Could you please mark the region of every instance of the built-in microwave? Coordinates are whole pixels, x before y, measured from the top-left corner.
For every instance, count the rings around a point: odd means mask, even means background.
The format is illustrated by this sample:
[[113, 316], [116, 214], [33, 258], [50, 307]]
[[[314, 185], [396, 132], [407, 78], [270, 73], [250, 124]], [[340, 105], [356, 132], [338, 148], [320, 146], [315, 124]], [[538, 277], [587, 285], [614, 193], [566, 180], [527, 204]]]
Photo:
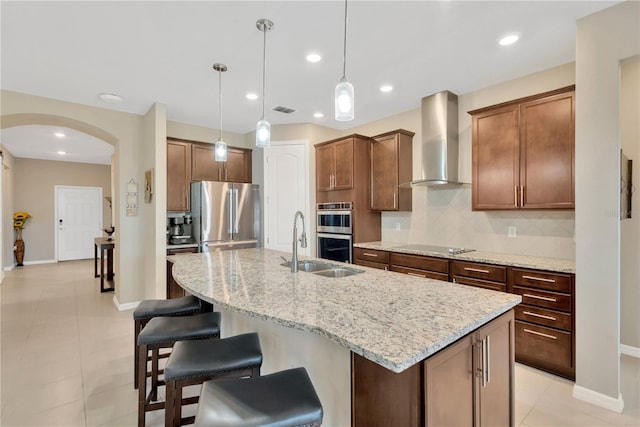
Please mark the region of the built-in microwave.
[[352, 248], [353, 244], [352, 239], [352, 235], [342, 234], [321, 233], [317, 233], [317, 244], [318, 258], [331, 260], [348, 263], [352, 263]]
[[317, 232], [322, 233], [352, 234], [352, 202], [340, 202], [338, 203], [321, 203], [317, 204], [317, 222], [316, 226]]

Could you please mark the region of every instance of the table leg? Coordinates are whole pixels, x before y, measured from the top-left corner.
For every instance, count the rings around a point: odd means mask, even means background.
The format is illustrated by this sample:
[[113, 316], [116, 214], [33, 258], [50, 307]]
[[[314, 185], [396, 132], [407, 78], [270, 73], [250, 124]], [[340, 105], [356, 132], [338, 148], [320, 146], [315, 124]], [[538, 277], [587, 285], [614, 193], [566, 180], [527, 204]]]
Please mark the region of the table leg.
[[103, 292], [105, 291], [104, 284], [104, 254], [105, 250], [101, 245], [100, 252], [100, 291]]
[[94, 243], [94, 277], [99, 277], [98, 274], [97, 268], [98, 258], [98, 245]]
[[108, 281], [112, 281], [114, 276], [113, 271], [113, 249], [109, 248], [111, 249], [107, 249], [107, 279]]

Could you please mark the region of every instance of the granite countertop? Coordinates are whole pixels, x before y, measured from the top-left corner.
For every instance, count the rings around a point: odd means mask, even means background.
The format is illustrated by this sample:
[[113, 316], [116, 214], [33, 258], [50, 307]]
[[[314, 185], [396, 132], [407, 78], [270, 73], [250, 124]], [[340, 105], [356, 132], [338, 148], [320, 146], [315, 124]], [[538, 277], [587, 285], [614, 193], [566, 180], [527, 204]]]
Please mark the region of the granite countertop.
[[383, 250], [393, 252], [439, 257], [455, 260], [460, 260], [510, 266], [515, 267], [528, 268], [558, 272], [575, 274], [575, 260], [512, 254], [499, 253], [482, 251], [475, 251], [454, 255], [437, 253], [416, 249], [402, 248], [409, 244], [403, 243], [391, 243], [379, 242], [354, 243], [354, 247], [366, 249]]
[[[168, 256], [173, 263], [173, 278], [184, 288], [195, 295], [218, 306], [284, 326], [319, 334], [395, 372], [399, 372], [432, 355], [446, 346], [512, 308], [522, 300], [520, 296], [434, 280], [389, 273], [381, 270], [357, 266], [361, 273], [341, 278], [327, 278], [308, 272], [291, 273], [289, 268], [280, 265], [283, 257], [290, 258], [291, 254], [260, 248]], [[331, 263], [353, 268], [350, 264]]]

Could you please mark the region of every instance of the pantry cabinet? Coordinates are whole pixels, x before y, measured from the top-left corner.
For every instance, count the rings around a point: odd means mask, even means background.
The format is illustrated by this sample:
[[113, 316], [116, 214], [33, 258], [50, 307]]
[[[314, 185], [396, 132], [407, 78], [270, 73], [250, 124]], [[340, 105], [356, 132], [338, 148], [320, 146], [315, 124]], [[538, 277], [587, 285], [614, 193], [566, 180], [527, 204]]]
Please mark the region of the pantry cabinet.
[[171, 139], [167, 139], [167, 211], [186, 212], [190, 210], [190, 201], [189, 188], [191, 177], [191, 144], [186, 142]]
[[412, 179], [412, 139], [415, 133], [400, 129], [373, 137], [371, 144], [371, 192], [370, 209], [377, 211], [410, 211], [412, 207], [412, 191], [410, 187], [404, 188], [398, 186], [403, 183], [409, 183]]
[[472, 116], [472, 210], [525, 209], [575, 209], [574, 182], [574, 121], [575, 85], [469, 112]]

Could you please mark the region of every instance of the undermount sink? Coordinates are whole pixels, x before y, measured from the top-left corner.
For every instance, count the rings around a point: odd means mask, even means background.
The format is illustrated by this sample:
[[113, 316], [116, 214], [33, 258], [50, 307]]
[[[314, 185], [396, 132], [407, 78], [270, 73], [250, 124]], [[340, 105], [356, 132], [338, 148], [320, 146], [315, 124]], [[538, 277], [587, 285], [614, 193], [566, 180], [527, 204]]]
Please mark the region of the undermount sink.
[[[362, 270], [342, 267], [338, 265], [327, 263], [320, 261], [307, 260], [298, 262], [298, 271], [310, 272], [324, 277], [341, 278], [364, 272]], [[279, 265], [290, 268], [291, 266], [291, 262], [287, 261]]]

